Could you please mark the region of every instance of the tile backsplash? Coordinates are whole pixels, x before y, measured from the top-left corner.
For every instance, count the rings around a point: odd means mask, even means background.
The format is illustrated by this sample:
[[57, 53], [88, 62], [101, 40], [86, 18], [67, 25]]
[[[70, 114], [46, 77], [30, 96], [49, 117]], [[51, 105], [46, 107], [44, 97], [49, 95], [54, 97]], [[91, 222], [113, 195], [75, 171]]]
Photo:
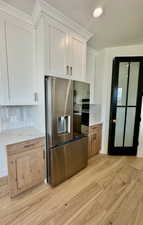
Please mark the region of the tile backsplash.
[[98, 122], [101, 122], [101, 105], [99, 104], [90, 104], [90, 125], [92, 125]]
[[5, 107], [0, 107], [0, 132], [2, 132], [6, 130], [9, 130], [17, 128], [33, 127], [34, 126], [33, 115], [33, 107], [31, 106], [3, 106]]
[[[34, 127], [36, 127], [35, 118], [35, 106], [2, 106], [4, 107], [0, 107], [0, 132], [2, 132], [8, 130], [19, 128]], [[94, 105], [90, 105], [90, 125], [91, 125], [97, 122], [101, 121], [101, 105], [93, 104]]]

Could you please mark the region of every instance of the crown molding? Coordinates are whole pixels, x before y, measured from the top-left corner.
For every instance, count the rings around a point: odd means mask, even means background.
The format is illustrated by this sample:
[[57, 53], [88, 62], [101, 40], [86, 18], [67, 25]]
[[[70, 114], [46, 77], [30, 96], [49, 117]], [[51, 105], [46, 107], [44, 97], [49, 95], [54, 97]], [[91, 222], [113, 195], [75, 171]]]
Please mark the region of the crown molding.
[[0, 1], [0, 10], [5, 13], [9, 15], [13, 16], [27, 23], [32, 25], [33, 24], [33, 20], [32, 16], [31, 16], [16, 8], [1, 0]]
[[44, 14], [50, 17], [51, 17], [56, 20], [70, 28], [74, 31], [78, 33], [87, 41], [94, 35], [88, 31], [80, 25], [68, 17], [66, 16], [58, 10], [50, 5], [44, 0], [36, 0], [35, 6], [33, 12], [33, 20], [35, 24], [37, 24], [41, 16], [42, 15]]

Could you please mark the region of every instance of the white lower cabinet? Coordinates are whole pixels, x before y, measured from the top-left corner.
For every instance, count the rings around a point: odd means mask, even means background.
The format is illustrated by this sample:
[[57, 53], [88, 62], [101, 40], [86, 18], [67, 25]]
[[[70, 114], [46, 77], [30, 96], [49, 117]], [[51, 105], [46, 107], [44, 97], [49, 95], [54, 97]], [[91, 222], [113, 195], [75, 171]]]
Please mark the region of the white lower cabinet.
[[34, 74], [33, 67], [34, 63], [33, 46], [34, 46], [33, 41], [33, 30], [29, 30], [22, 26], [16, 24], [5, 20], [0, 23], [0, 45], [1, 51], [0, 55], [1, 59], [1, 68], [0, 73], [1, 71], [0, 82], [2, 87], [2, 91], [0, 99], [0, 105], [31, 105], [35, 104], [34, 83]]

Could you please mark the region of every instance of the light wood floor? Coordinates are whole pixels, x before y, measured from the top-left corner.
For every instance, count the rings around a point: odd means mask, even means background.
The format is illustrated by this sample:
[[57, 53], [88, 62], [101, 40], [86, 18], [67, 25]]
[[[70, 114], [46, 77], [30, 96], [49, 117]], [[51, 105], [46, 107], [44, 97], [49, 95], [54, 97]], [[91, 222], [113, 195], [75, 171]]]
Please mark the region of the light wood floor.
[[[52, 188], [47, 185], [43, 184], [37, 187], [32, 190], [21, 195], [16, 198], [11, 200], [5, 192], [1, 195], [0, 204], [0, 225], [143, 225], [143, 159], [138, 159], [134, 157], [120, 157], [100, 156], [102, 155], [92, 158], [89, 162], [89, 166], [78, 174], [56, 188]], [[6, 189], [6, 186], [2, 188]]]

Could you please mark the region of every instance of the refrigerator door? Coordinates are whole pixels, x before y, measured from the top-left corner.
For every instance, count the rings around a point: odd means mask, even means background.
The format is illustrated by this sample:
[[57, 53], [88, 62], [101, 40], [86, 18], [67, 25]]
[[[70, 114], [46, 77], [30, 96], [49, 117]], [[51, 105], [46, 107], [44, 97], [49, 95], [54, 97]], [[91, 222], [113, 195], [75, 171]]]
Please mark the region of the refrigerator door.
[[88, 160], [88, 138], [86, 137], [82, 137], [82, 138], [75, 140], [61, 146], [55, 147], [57, 148], [50, 149], [50, 171], [48, 180], [51, 185], [54, 186], [55, 186], [61, 183], [81, 170], [87, 166]]
[[74, 135], [78, 135], [80, 133], [85, 135], [83, 127], [85, 127], [85, 125], [88, 129], [89, 123], [89, 117], [90, 99], [90, 85], [89, 83], [77, 81], [73, 81], [73, 91], [74, 95], [73, 96], [73, 131]]
[[46, 118], [48, 142], [49, 147], [57, 146], [58, 145], [73, 139], [73, 83], [71, 80], [59, 78], [51, 77], [46, 77], [45, 81], [46, 93]]

